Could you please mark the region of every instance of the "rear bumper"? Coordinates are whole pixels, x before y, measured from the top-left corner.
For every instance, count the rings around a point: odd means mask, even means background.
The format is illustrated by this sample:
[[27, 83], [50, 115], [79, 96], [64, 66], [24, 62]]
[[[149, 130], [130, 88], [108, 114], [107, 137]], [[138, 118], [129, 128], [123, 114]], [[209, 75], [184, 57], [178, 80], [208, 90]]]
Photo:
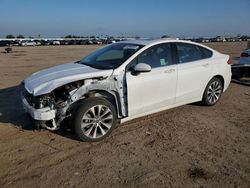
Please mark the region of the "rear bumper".
[[56, 115], [56, 111], [54, 110], [52, 110], [48, 107], [43, 108], [39, 109], [36, 109], [29, 105], [29, 104], [25, 98], [23, 96], [22, 98], [22, 102], [24, 110], [34, 119], [36, 120], [40, 120], [45, 121], [54, 119]]

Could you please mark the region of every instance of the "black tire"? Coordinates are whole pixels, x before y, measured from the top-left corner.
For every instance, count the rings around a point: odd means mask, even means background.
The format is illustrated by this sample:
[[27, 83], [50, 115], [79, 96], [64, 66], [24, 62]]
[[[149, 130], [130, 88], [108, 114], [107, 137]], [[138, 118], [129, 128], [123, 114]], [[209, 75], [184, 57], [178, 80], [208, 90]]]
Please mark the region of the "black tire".
[[[112, 131], [115, 127], [117, 123], [117, 113], [115, 108], [114, 105], [107, 100], [103, 98], [99, 97], [91, 97], [82, 101], [74, 112], [72, 118], [73, 126], [75, 133], [78, 137], [80, 139], [83, 141], [92, 142], [96, 142], [101, 140], [107, 137]], [[102, 119], [100, 114], [102, 111], [103, 115], [107, 109], [108, 113], [108, 114], [104, 115]], [[112, 121], [110, 119], [103, 120], [107, 117], [106, 115], [113, 118]], [[97, 107], [98, 115], [98, 120], [97, 118], [96, 109]], [[94, 114], [90, 115], [93, 111], [94, 109]], [[110, 125], [110, 128], [109, 128], [105, 125]], [[88, 131], [89, 132], [89, 136], [87, 136]], [[99, 113], [99, 108], [101, 108], [100, 112]], [[102, 134], [104, 130], [105, 134]]]
[[[220, 79], [216, 77], [215, 77], [211, 79], [207, 85], [203, 95], [203, 97], [202, 101], [204, 105], [208, 106], [212, 106], [216, 104], [220, 99], [221, 95], [223, 92], [223, 85]], [[216, 85], [216, 87], [218, 89], [212, 90], [211, 91], [211, 87], [214, 85], [212, 84]], [[216, 84], [217, 84], [219, 85], [217, 86]], [[216, 100], [213, 100], [214, 99]]]
[[32, 123], [34, 128], [38, 130], [40, 130], [45, 127], [45, 121], [41, 121], [32, 119]]

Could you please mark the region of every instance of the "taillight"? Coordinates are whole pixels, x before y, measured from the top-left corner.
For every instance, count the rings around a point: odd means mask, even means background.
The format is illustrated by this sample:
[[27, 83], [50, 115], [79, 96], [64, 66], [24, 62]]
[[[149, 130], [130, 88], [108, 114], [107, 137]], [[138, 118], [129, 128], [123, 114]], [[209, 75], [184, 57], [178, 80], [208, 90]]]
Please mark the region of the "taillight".
[[231, 64], [229, 65], [233, 64], [232, 59], [230, 57], [227, 62], [227, 64]]
[[247, 53], [243, 52], [242, 54], [241, 52], [241, 57], [249, 57], [250, 55]]

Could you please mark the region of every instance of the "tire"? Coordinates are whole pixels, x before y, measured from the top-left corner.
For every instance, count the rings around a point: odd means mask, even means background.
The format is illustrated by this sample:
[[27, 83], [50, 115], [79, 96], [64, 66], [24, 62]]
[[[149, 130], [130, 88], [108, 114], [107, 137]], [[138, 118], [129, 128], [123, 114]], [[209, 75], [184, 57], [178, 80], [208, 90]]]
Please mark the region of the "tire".
[[208, 106], [212, 106], [216, 104], [219, 100], [223, 91], [223, 87], [222, 83], [220, 79], [216, 77], [215, 77], [211, 79], [207, 85], [203, 95], [203, 99], [202, 100], [204, 105]]
[[32, 123], [34, 127], [35, 128], [39, 130], [40, 130], [44, 127], [45, 123], [45, 121], [41, 121], [32, 119]]
[[117, 123], [117, 114], [114, 105], [107, 100], [103, 98], [99, 97], [91, 97], [84, 100], [79, 104], [72, 117], [73, 126], [75, 133], [81, 141], [94, 142], [99, 141], [107, 137], [112, 131], [115, 127]]

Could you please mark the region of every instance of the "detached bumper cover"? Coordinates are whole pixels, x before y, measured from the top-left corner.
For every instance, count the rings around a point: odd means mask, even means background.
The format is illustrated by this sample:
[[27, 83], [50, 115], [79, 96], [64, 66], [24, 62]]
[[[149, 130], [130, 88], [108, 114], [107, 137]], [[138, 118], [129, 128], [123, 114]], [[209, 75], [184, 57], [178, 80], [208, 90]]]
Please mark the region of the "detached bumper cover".
[[24, 110], [34, 119], [37, 120], [41, 120], [45, 121], [49, 120], [54, 119], [56, 115], [56, 111], [54, 110], [52, 110], [48, 107], [43, 108], [39, 109], [36, 109], [29, 105], [25, 98], [22, 97], [22, 102]]

